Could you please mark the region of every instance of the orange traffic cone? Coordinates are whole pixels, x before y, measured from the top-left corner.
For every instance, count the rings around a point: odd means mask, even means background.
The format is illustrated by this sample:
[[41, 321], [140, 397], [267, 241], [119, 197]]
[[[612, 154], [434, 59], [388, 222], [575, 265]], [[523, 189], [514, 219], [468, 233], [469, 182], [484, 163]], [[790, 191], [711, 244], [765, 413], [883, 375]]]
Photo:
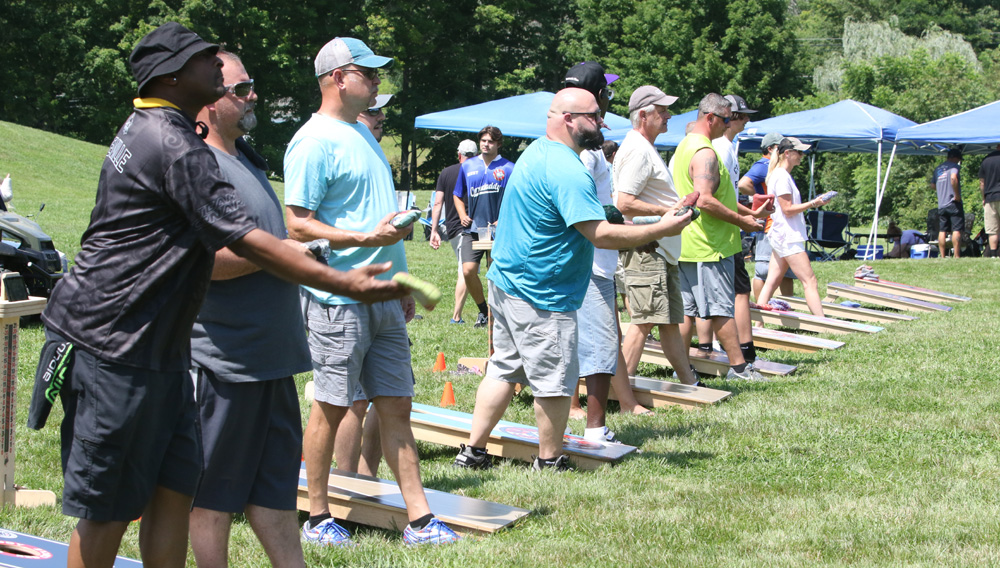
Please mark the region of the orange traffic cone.
[[453, 386], [451, 381], [447, 381], [445, 384], [440, 404], [441, 407], [453, 406], [456, 404], [454, 395]]
[[446, 371], [446, 367], [445, 358], [443, 352], [439, 352], [436, 359], [435, 363], [432, 369], [433, 373], [434, 372]]

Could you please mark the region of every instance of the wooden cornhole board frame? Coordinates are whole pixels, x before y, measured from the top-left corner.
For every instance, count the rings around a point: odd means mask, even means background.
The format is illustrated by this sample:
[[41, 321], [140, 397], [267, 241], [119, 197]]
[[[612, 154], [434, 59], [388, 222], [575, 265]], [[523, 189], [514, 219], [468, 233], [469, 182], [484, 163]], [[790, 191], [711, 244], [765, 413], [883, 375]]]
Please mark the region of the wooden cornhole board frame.
[[[824, 313], [829, 316], [856, 321], [876, 323], [894, 323], [900, 321], [911, 321], [917, 319], [917, 316], [895, 312], [889, 312], [869, 308], [844, 306], [838, 303], [822, 302]], [[776, 298], [787, 302], [795, 309], [808, 312], [808, 306], [804, 298], [789, 296], [777, 296]]]
[[886, 280], [873, 281], [855, 278], [854, 282], [856, 286], [869, 289], [881, 291], [898, 295], [931, 302], [968, 302], [972, 300], [972, 297], [963, 296], [939, 291]]
[[[472, 414], [422, 404], [412, 403], [411, 426], [416, 440], [456, 447], [468, 442], [471, 428]], [[539, 452], [537, 427], [500, 420], [491, 432], [487, 444], [487, 450], [493, 455], [530, 463]], [[595, 469], [603, 465], [616, 462], [635, 452], [637, 448], [626, 444], [602, 443], [571, 435], [565, 435], [563, 449], [577, 469], [586, 470]]]
[[[66, 568], [68, 561], [68, 544], [6, 529], [0, 527], [0, 567], [7, 568]], [[139, 568], [143, 566], [141, 562], [123, 557], [117, 556], [113, 565], [116, 568]]]
[[751, 321], [759, 322], [794, 329], [823, 333], [845, 334], [856, 333], [875, 333], [883, 331], [882, 327], [818, 316], [808, 313], [800, 313], [776, 310], [764, 310], [756, 308], [750, 308]]
[[[408, 523], [406, 506], [398, 486], [395, 482], [331, 468], [327, 491], [331, 514], [335, 517], [356, 523], [391, 530], [402, 531]], [[510, 526], [529, 514], [529, 510], [425, 488], [424, 491], [432, 512], [453, 530], [462, 535], [482, 535], [491, 534]], [[300, 511], [309, 511], [309, 503], [305, 465], [303, 461], [300, 469], [297, 506]]]
[[[641, 377], [633, 376], [629, 379], [635, 399], [643, 406], [648, 407], [680, 406], [685, 409], [702, 408], [722, 401], [730, 397], [732, 393], [727, 391]], [[586, 380], [582, 377], [580, 381], [580, 394], [587, 394]], [[611, 400], [619, 400], [612, 384], [607, 397]]]
[[23, 489], [15, 485], [16, 444], [15, 435], [19, 333], [20, 317], [42, 313], [47, 301], [41, 297], [31, 297], [27, 300], [13, 301], [0, 300], [0, 333], [2, 333], [2, 361], [0, 361], [0, 405], [0, 489], [2, 493], [0, 508], [9, 505], [28, 507], [56, 505], [56, 496], [52, 491]]
[[827, 286], [827, 301], [835, 301], [842, 298], [846, 298], [861, 302], [907, 311], [928, 312], [950, 312], [953, 307], [884, 292], [847, 285], [831, 281]]
[[[807, 335], [800, 335], [756, 326], [752, 331], [754, 343], [757, 347], [795, 352], [812, 353], [821, 351], [838, 349], [844, 346], [844, 342]], [[758, 363], [754, 362], [756, 368]]]

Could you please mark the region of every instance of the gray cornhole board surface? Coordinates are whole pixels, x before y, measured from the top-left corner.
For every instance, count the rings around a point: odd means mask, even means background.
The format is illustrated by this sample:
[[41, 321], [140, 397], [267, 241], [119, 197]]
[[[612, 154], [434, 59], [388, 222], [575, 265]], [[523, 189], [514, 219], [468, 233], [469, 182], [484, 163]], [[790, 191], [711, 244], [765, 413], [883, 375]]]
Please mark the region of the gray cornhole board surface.
[[824, 350], [838, 349], [844, 346], [845, 342], [821, 338], [816, 336], [795, 334], [773, 329], [753, 327], [751, 331], [755, 345], [763, 348], [798, 352], [813, 353]]
[[827, 298], [848, 298], [860, 302], [868, 303], [902, 310], [926, 312], [942, 311], [946, 312], [951, 311], [952, 307], [893, 294], [843, 284], [835, 282], [827, 284]]
[[[879, 323], [892, 323], [900, 321], [911, 321], [917, 319], [917, 316], [896, 312], [889, 312], [882, 310], [860, 307], [852, 307], [844, 306], [838, 303], [822, 302], [824, 313], [829, 316], [856, 321]], [[808, 307], [804, 298], [789, 296], [777, 296], [776, 298], [789, 303], [795, 310], [808, 311]]]
[[[633, 376], [629, 378], [635, 398], [641, 404], [647, 407], [680, 406], [686, 408], [699, 408], [720, 402], [731, 396], [729, 391], [700, 387], [673, 382]], [[613, 386], [609, 389], [609, 400], [619, 400]], [[584, 395], [587, 391], [585, 379], [581, 378], [580, 383], [580, 393]]]
[[[416, 403], [412, 403], [411, 424], [416, 439], [423, 441], [457, 447], [468, 442], [473, 414]], [[532, 426], [501, 420], [490, 433], [487, 449], [492, 455], [529, 462], [539, 453], [538, 438], [538, 429]], [[615, 462], [635, 452], [638, 448], [624, 444], [602, 443], [585, 439], [579, 436], [564, 435], [563, 452], [569, 456], [573, 465], [579, 469], [595, 469], [605, 464]]]
[[[397, 483], [331, 468], [327, 490], [331, 513], [336, 518], [385, 529], [402, 531], [408, 522], [405, 504]], [[425, 488], [424, 492], [433, 513], [459, 534], [489, 534], [510, 526], [531, 512], [524, 509]], [[308, 512], [309, 508], [305, 465], [303, 461], [300, 470], [298, 497], [298, 509]]]
[[950, 301], [955, 302], [968, 302], [973, 298], [910, 285], [886, 280], [872, 281], [855, 278], [855, 286], [892, 293], [899, 295], [932, 302]]
[[856, 322], [852, 322], [814, 315], [810, 313], [801, 313], [777, 310], [763, 310], [755, 308], [750, 308], [751, 320], [793, 329], [823, 333], [845, 334], [854, 333], [876, 333], [882, 331], [882, 327]]

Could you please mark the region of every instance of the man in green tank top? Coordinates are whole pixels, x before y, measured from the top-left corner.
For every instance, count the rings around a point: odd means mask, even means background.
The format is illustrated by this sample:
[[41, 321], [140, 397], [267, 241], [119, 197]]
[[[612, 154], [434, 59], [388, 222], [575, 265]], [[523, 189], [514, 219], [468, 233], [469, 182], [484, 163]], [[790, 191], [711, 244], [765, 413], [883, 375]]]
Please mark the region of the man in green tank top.
[[734, 256], [741, 253], [739, 230], [756, 231], [759, 227], [753, 215], [742, 215], [738, 212], [736, 196], [727, 170], [711, 144], [711, 140], [725, 133], [732, 115], [730, 102], [720, 95], [711, 93], [701, 100], [697, 119], [691, 131], [676, 148], [672, 172], [677, 192], [681, 198], [696, 191], [700, 194], [697, 203], [703, 214], [686, 228], [682, 235], [682, 251], [679, 264], [685, 315], [684, 333], [686, 345], [690, 344], [694, 317], [710, 319], [714, 333], [730, 360], [729, 379], [764, 380], [752, 365], [746, 362], [740, 350], [734, 319]]

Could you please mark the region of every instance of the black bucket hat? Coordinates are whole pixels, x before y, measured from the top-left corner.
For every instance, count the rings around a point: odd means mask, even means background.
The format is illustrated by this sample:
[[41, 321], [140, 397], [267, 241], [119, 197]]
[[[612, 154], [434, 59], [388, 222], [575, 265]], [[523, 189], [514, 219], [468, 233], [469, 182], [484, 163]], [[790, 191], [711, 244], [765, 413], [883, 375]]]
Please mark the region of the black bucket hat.
[[175, 22], [168, 22], [158, 27], [140, 40], [130, 55], [129, 62], [140, 93], [145, 85], [153, 78], [175, 72], [181, 69], [194, 54], [210, 49], [216, 52], [220, 49], [218, 45], [207, 42], [185, 27]]

